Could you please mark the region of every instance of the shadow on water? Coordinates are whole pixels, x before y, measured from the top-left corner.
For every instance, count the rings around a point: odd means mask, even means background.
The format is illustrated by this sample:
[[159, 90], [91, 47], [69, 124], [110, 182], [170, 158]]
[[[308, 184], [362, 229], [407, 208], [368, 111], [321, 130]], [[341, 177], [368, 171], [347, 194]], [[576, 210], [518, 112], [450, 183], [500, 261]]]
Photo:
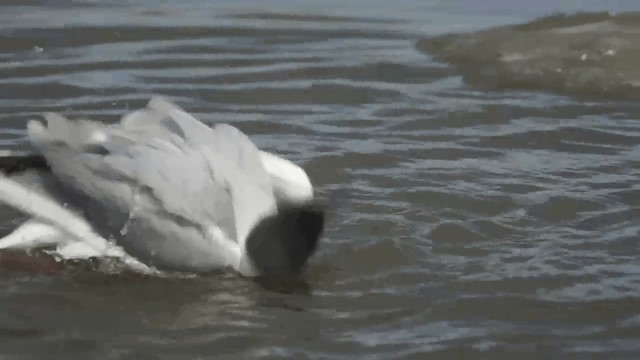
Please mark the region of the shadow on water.
[[312, 295], [312, 288], [302, 275], [282, 274], [275, 275], [263, 276], [253, 279], [253, 282], [266, 290], [282, 294]]

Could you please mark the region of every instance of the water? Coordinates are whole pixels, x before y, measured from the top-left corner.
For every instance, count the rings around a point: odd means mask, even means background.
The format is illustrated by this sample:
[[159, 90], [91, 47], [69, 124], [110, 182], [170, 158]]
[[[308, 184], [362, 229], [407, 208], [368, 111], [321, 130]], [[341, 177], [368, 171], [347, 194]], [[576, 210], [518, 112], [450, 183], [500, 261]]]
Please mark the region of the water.
[[[332, 195], [332, 211], [320, 249], [300, 279], [244, 279], [232, 274], [179, 278], [165, 278], [98, 270], [91, 264], [50, 265], [44, 273], [4, 266], [0, 273], [0, 353], [3, 359], [52, 358], [73, 359], [324, 358], [551, 359], [632, 359], [640, 357], [640, 247], [640, 126], [636, 87], [638, 51], [636, 1], [484, 1], [303, 1], [180, 1], [138, 1], [11, 1], [0, 4], [0, 143], [4, 149], [25, 149], [24, 123], [44, 111], [60, 111], [70, 116], [115, 121], [127, 111], [143, 106], [152, 94], [164, 94], [207, 122], [228, 121], [245, 131], [264, 149], [286, 155], [306, 168], [321, 193]], [[549, 20], [524, 27], [521, 44], [509, 37], [520, 28], [490, 28], [530, 22], [555, 12], [613, 11], [624, 20], [606, 15], [586, 15], [590, 42], [556, 30], [576, 26], [575, 18]], [[596, 51], [601, 43], [623, 47], [620, 63], [575, 61], [584, 51]], [[586, 71], [598, 75], [583, 83], [542, 71], [556, 62], [579, 77]], [[22, 219], [15, 212], [1, 208], [5, 232]], [[490, 57], [507, 49], [509, 58]], [[535, 77], [527, 69], [542, 69]]]

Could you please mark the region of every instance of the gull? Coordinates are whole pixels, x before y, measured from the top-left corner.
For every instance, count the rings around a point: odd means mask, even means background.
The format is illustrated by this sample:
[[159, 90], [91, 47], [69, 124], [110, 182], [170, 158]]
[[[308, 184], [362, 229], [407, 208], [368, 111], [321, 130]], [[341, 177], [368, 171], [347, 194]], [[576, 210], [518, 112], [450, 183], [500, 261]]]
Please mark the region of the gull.
[[324, 209], [314, 197], [314, 189], [305, 171], [287, 159], [261, 150], [241, 131], [228, 124], [206, 125], [163, 97], [152, 97], [146, 107], [126, 115], [118, 123], [108, 124], [82, 119], [72, 121], [58, 114], [44, 114], [45, 123], [33, 119], [27, 123], [27, 134], [34, 151], [27, 154], [0, 156], [0, 201], [24, 213], [31, 218], [0, 240], [0, 249], [23, 249], [48, 248], [58, 258], [117, 257], [133, 267], [145, 271], [169, 271], [203, 273], [230, 268], [247, 277], [276, 273], [302, 271], [315, 249], [324, 227]]

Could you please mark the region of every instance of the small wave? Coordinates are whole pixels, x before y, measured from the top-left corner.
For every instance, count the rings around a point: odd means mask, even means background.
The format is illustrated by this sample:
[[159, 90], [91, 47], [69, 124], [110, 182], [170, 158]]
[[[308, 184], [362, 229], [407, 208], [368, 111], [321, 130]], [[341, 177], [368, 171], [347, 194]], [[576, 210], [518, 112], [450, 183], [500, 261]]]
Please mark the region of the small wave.
[[640, 69], [637, 65], [640, 57], [640, 43], [636, 40], [640, 34], [640, 12], [630, 12], [613, 15], [609, 13], [581, 13], [570, 15], [557, 15], [541, 18], [526, 24], [498, 27], [476, 32], [444, 35], [418, 40], [417, 49], [432, 55], [436, 60], [454, 65], [471, 85], [496, 89], [520, 89], [549, 91], [576, 96], [594, 98], [632, 99], [640, 95]]

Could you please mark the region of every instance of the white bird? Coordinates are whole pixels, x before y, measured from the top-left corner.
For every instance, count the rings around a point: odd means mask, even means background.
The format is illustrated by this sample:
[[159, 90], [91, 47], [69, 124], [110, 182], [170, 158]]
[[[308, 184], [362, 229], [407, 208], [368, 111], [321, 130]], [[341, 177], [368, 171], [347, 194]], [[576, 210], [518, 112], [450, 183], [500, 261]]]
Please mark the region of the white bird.
[[147, 107], [127, 115], [117, 124], [104, 124], [87, 120], [69, 120], [57, 114], [45, 114], [46, 124], [33, 120], [27, 124], [28, 136], [37, 153], [33, 155], [0, 157], [0, 200], [32, 217], [0, 241], [0, 249], [54, 247], [54, 253], [61, 258], [118, 257], [139, 268], [202, 273], [229, 267], [248, 277], [274, 272], [296, 272], [301, 270], [315, 249], [324, 225], [324, 212], [314, 199], [313, 187], [305, 171], [288, 160], [259, 150], [244, 133], [226, 123], [209, 127], [163, 98], [152, 98]]

